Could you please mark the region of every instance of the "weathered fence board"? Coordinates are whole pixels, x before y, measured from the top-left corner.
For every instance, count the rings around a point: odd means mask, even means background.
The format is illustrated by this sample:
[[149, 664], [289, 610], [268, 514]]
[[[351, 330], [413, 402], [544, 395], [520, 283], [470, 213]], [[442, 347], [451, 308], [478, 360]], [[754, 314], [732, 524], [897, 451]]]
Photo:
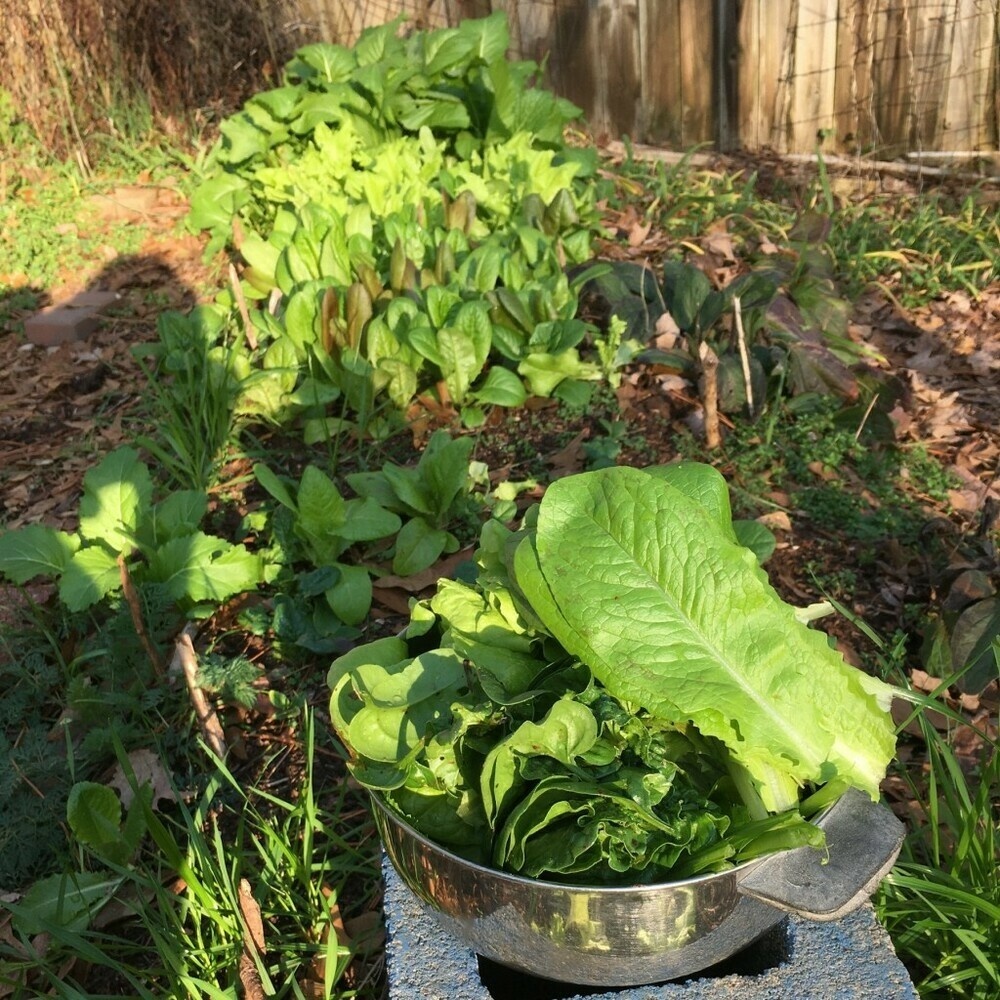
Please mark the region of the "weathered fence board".
[[788, 147], [804, 151], [815, 148], [821, 133], [834, 127], [835, 60], [838, 20], [838, 0], [802, 0], [794, 8], [796, 20], [794, 34], [790, 31], [789, 43], [794, 46], [791, 75], [782, 81], [782, 86], [788, 88], [788, 120], [784, 124]]
[[679, 14], [681, 0], [644, 0], [641, 10], [643, 30], [642, 59], [642, 96], [645, 113], [643, 138], [648, 141], [678, 148], [684, 147], [684, 98], [681, 81]]
[[549, 79], [556, 90], [582, 107], [595, 134], [616, 138], [623, 134], [637, 136], [642, 133], [641, 119], [643, 103], [640, 60], [639, 0], [561, 0], [551, 6], [550, 50], [544, 51], [544, 41], [538, 33], [543, 23], [542, 18], [533, 19], [530, 32], [525, 21], [526, 0], [520, 0], [521, 11], [520, 32], [526, 47], [524, 54], [539, 61], [547, 55]]
[[948, 81], [941, 144], [942, 149], [976, 149], [988, 142], [988, 117], [992, 102], [987, 92], [991, 76], [991, 62], [995, 58], [997, 9], [992, 10], [980, 0], [955, 0], [954, 31], [951, 49], [951, 73]]
[[839, 148], [861, 148], [872, 143], [871, 84], [871, 63], [874, 52], [871, 35], [872, 20], [868, 0], [841, 0], [837, 38], [835, 83], [834, 90], [834, 110], [835, 146]]
[[325, 40], [334, 40], [346, 45], [353, 44], [365, 28], [379, 25], [403, 15], [420, 26], [433, 28], [446, 26], [451, 18], [478, 16], [489, 11], [489, 3], [481, 4], [478, 13], [474, 4], [457, 5], [429, 0], [298, 0], [297, 9], [299, 20], [308, 24], [310, 34]]
[[[772, 147], [783, 152], [812, 152], [823, 132], [823, 148], [832, 152], [895, 154], [912, 151], [996, 149], [1000, 106], [1000, 0], [583, 0], [298, 0], [299, 9], [312, 10], [323, 35], [350, 43], [361, 28], [401, 13], [428, 27], [503, 9], [511, 22], [511, 54], [545, 64], [550, 85], [584, 109], [594, 133], [681, 148], [735, 140], [746, 148]], [[723, 16], [729, 36], [715, 22]]]
[[685, 0], [641, 0], [640, 11], [643, 77], [642, 90], [645, 130], [638, 138], [683, 148], [715, 140], [715, 113], [713, 98], [713, 26], [711, 18], [706, 16], [708, 5], [693, 5]]
[[908, 0], [882, 0], [876, 5], [875, 26], [875, 48], [871, 68], [872, 78], [872, 111], [877, 129], [874, 143], [883, 153], [891, 153], [895, 145], [907, 146], [913, 64], [912, 41], [909, 35]]
[[918, 150], [938, 148], [944, 118], [941, 107], [941, 96], [945, 93], [950, 69], [950, 57], [949, 2], [925, 0], [920, 17], [913, 19], [916, 38], [914, 45], [915, 77], [914, 102], [915, 131], [911, 138], [911, 148]]
[[738, 27], [740, 58], [737, 69], [738, 131], [743, 144], [750, 148], [759, 148], [775, 144], [777, 140], [773, 127], [778, 118], [777, 104], [786, 48], [785, 43], [791, 9], [791, 0], [747, 0], [742, 7]]

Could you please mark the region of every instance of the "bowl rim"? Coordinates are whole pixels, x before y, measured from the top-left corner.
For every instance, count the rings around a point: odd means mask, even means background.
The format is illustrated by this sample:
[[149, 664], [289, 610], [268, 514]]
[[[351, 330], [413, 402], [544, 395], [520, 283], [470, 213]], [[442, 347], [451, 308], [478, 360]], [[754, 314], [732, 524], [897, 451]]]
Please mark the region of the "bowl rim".
[[[778, 851], [749, 860], [720, 872], [708, 873], [670, 882], [640, 883], [618, 886], [592, 886], [546, 880], [509, 872], [477, 863], [461, 856], [427, 837], [398, 815], [380, 795], [369, 789], [369, 796], [378, 811], [411, 838], [428, 848], [443, 855], [450, 861], [466, 869], [505, 882], [524, 887], [544, 887], [568, 892], [630, 895], [651, 893], [697, 886], [716, 880], [739, 877], [766, 861], [779, 856], [788, 851]], [[393, 853], [387, 848], [386, 852], [396, 868]]]

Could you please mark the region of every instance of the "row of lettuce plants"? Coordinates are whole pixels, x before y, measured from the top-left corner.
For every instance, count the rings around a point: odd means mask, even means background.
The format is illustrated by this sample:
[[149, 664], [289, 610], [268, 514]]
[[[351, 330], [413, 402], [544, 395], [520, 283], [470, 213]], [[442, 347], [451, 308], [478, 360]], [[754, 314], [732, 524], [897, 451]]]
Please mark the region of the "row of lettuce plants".
[[530, 394], [547, 396], [602, 377], [602, 366], [581, 353], [599, 332], [577, 317], [579, 291], [591, 271], [566, 269], [590, 260], [592, 239], [600, 231], [595, 203], [596, 152], [566, 143], [564, 133], [580, 110], [533, 84], [535, 64], [507, 61], [508, 32], [502, 14], [445, 29], [402, 36], [396, 23], [367, 31], [353, 49], [323, 43], [303, 48], [285, 69], [283, 86], [257, 95], [224, 124], [192, 202], [191, 225], [211, 232], [213, 247], [230, 243], [243, 259], [241, 291], [256, 348], [241, 373], [249, 389], [242, 404], [250, 414], [280, 422], [301, 417], [306, 443], [315, 443], [346, 429], [376, 436], [391, 433], [412, 401], [425, 393], [460, 410], [467, 427], [483, 421], [488, 405], [517, 406]]

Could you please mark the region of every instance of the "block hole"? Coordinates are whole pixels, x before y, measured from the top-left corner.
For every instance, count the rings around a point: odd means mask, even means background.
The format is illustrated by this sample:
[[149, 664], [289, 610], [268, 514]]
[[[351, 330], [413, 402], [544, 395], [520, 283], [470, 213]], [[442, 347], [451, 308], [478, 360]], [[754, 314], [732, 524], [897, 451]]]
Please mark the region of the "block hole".
[[[566, 1000], [577, 997], [613, 995], [630, 991], [636, 987], [597, 987], [558, 982], [537, 977], [505, 966], [477, 954], [480, 979], [492, 1000]], [[734, 956], [691, 976], [669, 982], [703, 981], [729, 976], [755, 977], [788, 962], [791, 957], [791, 938], [787, 921], [783, 921]]]

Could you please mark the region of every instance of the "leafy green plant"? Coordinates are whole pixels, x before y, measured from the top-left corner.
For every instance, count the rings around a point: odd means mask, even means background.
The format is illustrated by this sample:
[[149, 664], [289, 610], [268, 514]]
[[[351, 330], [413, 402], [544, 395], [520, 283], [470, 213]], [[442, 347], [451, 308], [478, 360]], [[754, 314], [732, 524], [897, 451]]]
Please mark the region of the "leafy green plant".
[[[258, 360], [266, 380], [249, 391], [260, 416], [282, 422], [304, 407], [306, 441], [315, 442], [346, 427], [369, 434], [380, 393], [401, 411], [423, 392], [460, 407], [468, 427], [482, 423], [484, 406], [521, 404], [527, 391], [548, 396], [562, 381], [600, 378], [600, 368], [580, 358], [578, 347], [592, 329], [576, 317], [578, 286], [568, 281], [563, 267], [587, 260], [596, 223], [592, 191], [584, 182], [596, 169], [592, 153], [565, 145], [561, 130], [579, 111], [543, 90], [531, 88], [534, 65], [507, 62], [503, 15], [435, 32], [416, 32], [401, 40], [392, 25], [366, 32], [354, 49], [309, 45], [287, 66], [285, 86], [256, 97], [221, 127], [223, 135], [192, 203], [191, 224], [235, 242], [245, 262], [243, 292], [254, 306], [248, 314], [263, 348]], [[341, 415], [329, 417], [323, 407], [339, 399]]]
[[611, 421], [601, 418], [600, 423], [603, 433], [597, 435], [583, 444], [583, 452], [586, 457], [588, 469], [598, 469], [614, 466], [622, 450], [624, 441], [628, 434], [628, 425], [622, 421]]
[[[343, 896], [344, 884], [374, 883], [378, 864], [366, 814], [344, 782], [329, 782], [317, 762], [318, 751], [333, 755], [331, 746], [318, 744], [311, 710], [303, 709], [298, 729], [302, 742], [302, 774], [287, 796], [246, 783], [223, 765], [208, 777], [206, 786], [189, 803], [178, 793], [173, 807], [159, 807], [123, 757], [133, 797], [123, 823], [121, 803], [113, 790], [97, 783], [78, 784], [66, 817], [79, 845], [73, 869], [38, 884], [19, 901], [1, 904], [12, 916], [12, 932], [0, 944], [3, 982], [26, 992], [57, 985], [62, 995], [93, 995], [92, 972], [98, 968], [103, 981], [135, 997], [186, 995], [221, 997], [235, 995], [243, 951], [272, 997], [301, 997], [303, 989], [326, 998], [373, 994], [343, 984], [344, 972], [353, 959], [361, 968], [377, 940], [355, 931], [349, 946], [342, 943], [333, 922], [367, 914], [374, 900], [356, 891], [350, 904]], [[248, 903], [259, 910], [266, 952], [247, 946]], [[43, 930], [47, 936], [44, 952], [35, 948], [31, 937]]]
[[[133, 857], [146, 830], [144, 811], [137, 800], [132, 802], [123, 821], [122, 803], [117, 793], [111, 787], [90, 781], [81, 781], [74, 784], [67, 800], [66, 821], [75, 839], [104, 861], [117, 865], [123, 865]], [[146, 786], [137, 793], [149, 801], [153, 792]]]
[[[396, 141], [394, 165], [400, 176], [422, 180], [406, 159], [400, 139], [435, 134], [446, 138], [448, 147], [467, 160], [476, 152], [523, 134], [534, 135], [539, 146], [561, 147], [563, 126], [580, 112], [570, 104], [542, 90], [526, 87], [537, 67], [529, 63], [508, 63], [504, 57], [508, 43], [505, 18], [499, 14], [485, 19], [464, 21], [456, 28], [398, 36], [398, 22], [365, 31], [354, 48], [316, 43], [301, 49], [286, 68], [283, 86], [250, 99], [242, 112], [223, 123], [221, 141], [213, 153], [212, 163], [224, 169], [211, 175], [193, 200], [194, 224], [227, 233], [232, 213], [254, 200], [258, 212], [266, 216], [266, 205], [275, 199], [257, 195], [247, 186], [274, 184], [273, 164], [299, 163], [300, 174], [307, 175], [312, 167], [308, 154], [317, 133], [322, 143], [333, 127], [344, 136], [324, 174], [340, 162], [378, 157], [382, 143]], [[280, 174], [282, 196], [287, 192], [287, 173]], [[495, 200], [502, 204], [507, 191], [499, 191]]]
[[518, 533], [491, 521], [482, 529], [476, 585], [440, 580], [435, 597], [414, 607], [407, 633], [356, 648], [334, 662], [330, 670], [331, 718], [352, 755], [352, 772], [427, 835], [476, 860], [535, 876], [594, 883], [672, 878], [717, 869], [780, 847], [823, 840], [799, 813], [800, 794], [813, 791], [807, 810], [855, 785], [874, 797], [894, 748], [890, 687], [853, 669], [770, 588], [753, 555], [738, 544], [724, 480], [708, 466], [683, 463], [644, 471], [619, 467], [558, 480]]
[[470, 437], [451, 438], [445, 430], [432, 434], [415, 467], [403, 467], [389, 462], [380, 471], [355, 473], [346, 477], [352, 488], [369, 502], [376, 502], [407, 517], [396, 538], [392, 570], [399, 575], [411, 575], [429, 567], [444, 553], [456, 551], [460, 542], [447, 527], [456, 517], [470, 487], [469, 461], [474, 442]]
[[979, 695], [998, 674], [997, 641], [1000, 636], [1000, 603], [990, 575], [982, 569], [971, 568], [964, 570], [954, 579], [943, 598], [940, 610], [929, 623], [921, 656], [926, 669], [933, 676], [950, 676], [954, 673], [961, 673], [956, 682], [964, 692]]
[[196, 491], [178, 491], [153, 504], [153, 483], [148, 469], [133, 448], [117, 448], [86, 474], [79, 514], [79, 531], [70, 534], [38, 524], [8, 531], [0, 537], [0, 571], [15, 584], [24, 584], [40, 576], [58, 579], [60, 599], [71, 612], [87, 609], [120, 589], [126, 572], [138, 582], [158, 583], [169, 597], [189, 609], [204, 601], [219, 602], [239, 592], [255, 588], [261, 577], [259, 560], [242, 545], [200, 532], [199, 526], [207, 511], [207, 496]]
[[371, 603], [371, 579], [365, 567], [341, 561], [339, 557], [352, 545], [386, 538], [399, 532], [402, 523], [399, 517], [372, 496], [345, 500], [333, 481], [316, 465], [307, 466], [294, 493], [262, 462], [253, 468], [257, 480], [292, 516], [292, 531], [298, 542], [297, 549], [285, 554], [288, 562], [307, 561], [315, 570], [310, 587], [322, 586], [322, 595], [332, 611], [344, 624], [357, 625], [367, 616]]
[[252, 383], [268, 379], [271, 364], [251, 380], [249, 365], [237, 344], [224, 344], [227, 315], [216, 307], [198, 306], [188, 314], [166, 311], [157, 320], [158, 341], [134, 350], [147, 377], [149, 394], [144, 418], [157, 429], [154, 434], [139, 433], [136, 442], [151, 454], [173, 482], [183, 489], [205, 491], [213, 485], [235, 435], [238, 404]]
[[[592, 329], [576, 317], [580, 279], [570, 283], [561, 266], [572, 241], [563, 227], [574, 225], [578, 214], [564, 188], [547, 204], [535, 193], [511, 218], [509, 225], [471, 241], [468, 234], [476, 200], [438, 195], [437, 202], [427, 202], [420, 222], [412, 209], [386, 217], [381, 241], [368, 225], [356, 232], [311, 201], [301, 213], [311, 221], [297, 225], [288, 244], [278, 253], [271, 244], [287, 236], [273, 236], [268, 244], [247, 237], [241, 248], [253, 265], [248, 273], [260, 293], [276, 287], [287, 298], [276, 314], [258, 309], [250, 315], [261, 337], [274, 340], [263, 356], [264, 366], [288, 381], [281, 389], [288, 393], [296, 382], [295, 368], [310, 372], [292, 397], [304, 403], [321, 383], [320, 404], [342, 398], [355, 415], [357, 428], [366, 431], [377, 394], [384, 392], [400, 411], [422, 392], [437, 392], [442, 401], [464, 406], [469, 414], [483, 405], [519, 405], [525, 397], [524, 381], [535, 394], [548, 395], [565, 378], [597, 378], [598, 369], [581, 361], [575, 349]], [[267, 415], [280, 418], [280, 407], [272, 403]], [[572, 258], [587, 252], [586, 238]], [[306, 426], [307, 439], [316, 437], [315, 427]]]
[[615, 262], [609, 272], [592, 280], [588, 286], [626, 326], [630, 340], [648, 342], [661, 315], [669, 314], [683, 338], [674, 349], [650, 348], [633, 352], [639, 361], [667, 365], [695, 378], [700, 369], [700, 347], [705, 342], [720, 359], [717, 371], [719, 407], [725, 412], [741, 413], [752, 403], [754, 414], [763, 411], [770, 393], [835, 392], [850, 399], [857, 395], [858, 386], [839, 355], [858, 356], [832, 319], [839, 316], [846, 335], [846, 305], [816, 262], [819, 258], [804, 244], [779, 262], [770, 259], [717, 290], [699, 267], [681, 261], [666, 261], [663, 282], [658, 284], [650, 269], [628, 262]]

